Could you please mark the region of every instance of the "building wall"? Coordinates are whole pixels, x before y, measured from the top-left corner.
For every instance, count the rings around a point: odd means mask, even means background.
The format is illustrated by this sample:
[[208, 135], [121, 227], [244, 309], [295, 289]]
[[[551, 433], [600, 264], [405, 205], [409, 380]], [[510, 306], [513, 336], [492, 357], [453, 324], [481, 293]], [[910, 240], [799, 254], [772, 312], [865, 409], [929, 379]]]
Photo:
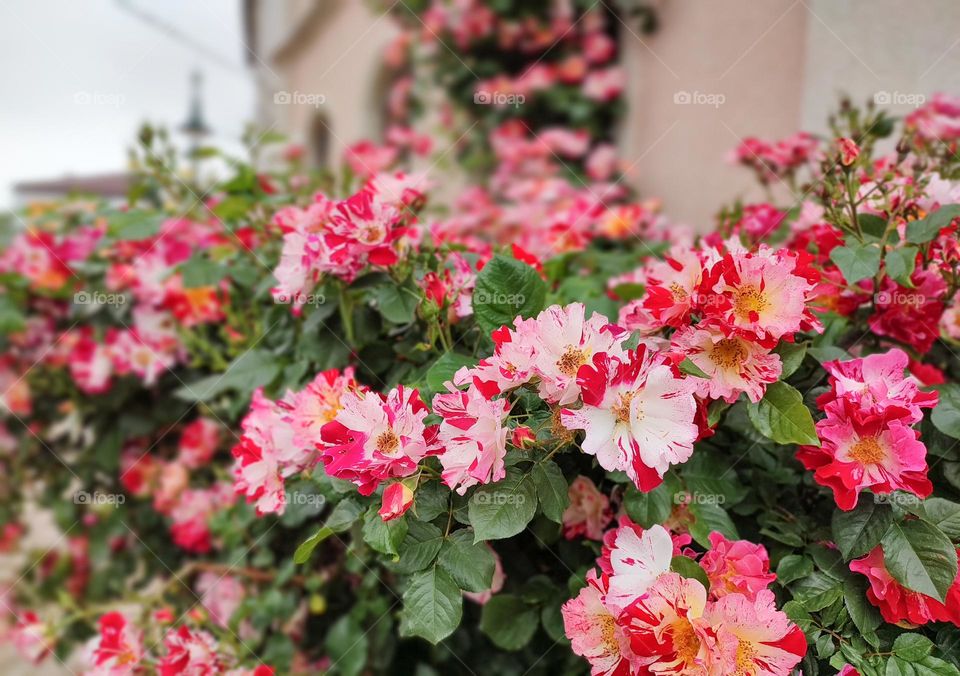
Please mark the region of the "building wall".
[[660, 197], [667, 215], [702, 232], [710, 230], [716, 210], [736, 196], [752, 199], [761, 197], [748, 171], [728, 164], [727, 155], [746, 136], [777, 138], [798, 130], [804, 87], [804, 55], [808, 21], [802, 5], [795, 0], [727, 0], [718, 3], [699, 0], [668, 0], [658, 6], [659, 28], [652, 36], [639, 35], [629, 27], [621, 26], [622, 57], [628, 74], [628, 110], [621, 134], [621, 148], [625, 162], [633, 167], [628, 180], [645, 197]]

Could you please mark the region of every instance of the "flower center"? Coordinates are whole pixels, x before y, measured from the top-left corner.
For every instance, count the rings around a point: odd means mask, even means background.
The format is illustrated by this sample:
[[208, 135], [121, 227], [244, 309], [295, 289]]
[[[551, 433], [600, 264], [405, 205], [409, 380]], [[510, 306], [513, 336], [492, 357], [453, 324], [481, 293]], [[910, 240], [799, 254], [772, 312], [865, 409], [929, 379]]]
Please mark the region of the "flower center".
[[885, 458], [886, 454], [877, 437], [867, 437], [857, 441], [850, 450], [849, 454], [853, 459], [862, 464], [875, 464], [880, 462]]
[[396, 451], [399, 445], [399, 439], [392, 429], [388, 428], [377, 437], [376, 443], [376, 447], [379, 452], [386, 455], [391, 455]]
[[385, 229], [379, 224], [373, 223], [362, 227], [359, 232], [359, 237], [360, 241], [366, 244], [373, 244], [381, 242], [385, 235]]
[[613, 616], [609, 614], [605, 614], [596, 618], [600, 625], [601, 641], [604, 647], [606, 654], [612, 655], [619, 654], [620, 648], [616, 633], [616, 624]]
[[718, 366], [725, 369], [738, 366], [746, 360], [747, 354], [747, 350], [738, 339], [732, 338], [725, 338], [714, 344], [709, 355], [711, 360]]
[[[617, 400], [612, 407], [612, 411], [618, 423], [628, 424], [631, 419], [631, 401], [637, 392], [631, 391], [619, 395]], [[642, 413], [638, 412], [638, 418], [642, 418]]]
[[755, 673], [756, 662], [755, 660], [757, 653], [751, 643], [743, 640], [739, 640], [736, 653], [735, 662], [736, 670], [733, 676], [747, 676]]
[[686, 618], [680, 618], [671, 625], [670, 632], [674, 650], [680, 662], [685, 665], [692, 663], [698, 654], [700, 647], [700, 641], [696, 634], [692, 625]]
[[733, 309], [736, 316], [741, 320], [752, 321], [752, 317], [762, 311], [769, 307], [769, 302], [758, 288], [754, 286], [746, 286], [740, 288], [735, 291], [733, 301]]
[[678, 283], [674, 282], [669, 287], [675, 301], [683, 301], [687, 299], [688, 295], [685, 289]]
[[560, 359], [556, 363], [557, 368], [565, 375], [571, 377], [575, 377], [580, 367], [586, 363], [588, 354], [586, 350], [571, 345], [567, 347]]

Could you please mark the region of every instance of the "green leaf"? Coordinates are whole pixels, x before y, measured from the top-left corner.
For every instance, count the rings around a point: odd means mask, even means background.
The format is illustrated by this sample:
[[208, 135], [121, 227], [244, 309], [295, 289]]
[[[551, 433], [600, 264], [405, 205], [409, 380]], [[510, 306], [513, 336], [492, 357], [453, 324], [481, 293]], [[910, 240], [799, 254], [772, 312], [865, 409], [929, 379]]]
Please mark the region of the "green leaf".
[[336, 505], [327, 519], [326, 524], [329, 527], [335, 532], [341, 532], [349, 529], [356, 521], [363, 511], [363, 507], [355, 500], [350, 497], [341, 501]]
[[294, 553], [293, 559], [296, 564], [302, 564], [308, 561], [315, 548], [328, 537], [334, 534], [334, 530], [327, 526], [323, 526], [316, 533], [298, 546]]
[[401, 616], [400, 632], [405, 636], [419, 636], [435, 644], [450, 635], [460, 623], [462, 615], [462, 598], [460, 590], [444, 569], [434, 566], [413, 576], [403, 596], [404, 606]]
[[881, 251], [878, 246], [871, 244], [853, 244], [847, 246], [835, 247], [830, 254], [830, 258], [840, 269], [847, 283], [854, 284], [864, 279], [871, 278], [878, 272], [881, 258]]
[[265, 350], [251, 349], [233, 361], [222, 374], [215, 374], [194, 382], [186, 384], [174, 392], [175, 397], [188, 402], [208, 401], [225, 391], [233, 389], [244, 394], [250, 393], [258, 387], [267, 385], [275, 379], [281, 370], [280, 361], [276, 356]]
[[444, 543], [443, 532], [437, 527], [432, 524], [421, 521], [409, 521], [407, 534], [399, 548], [399, 559], [393, 569], [400, 573], [408, 574], [422, 570], [433, 564]]
[[482, 543], [475, 543], [471, 529], [461, 529], [450, 535], [443, 543], [439, 559], [439, 564], [463, 590], [474, 592], [482, 592], [491, 588], [495, 565], [495, 559], [489, 547]]
[[960, 385], [953, 383], [948, 383], [937, 388], [939, 395], [938, 403], [931, 413], [931, 420], [936, 428], [941, 432], [953, 438], [960, 439]]
[[710, 587], [709, 579], [704, 569], [695, 561], [686, 556], [674, 556], [671, 561], [670, 570], [686, 578], [695, 579], [702, 583], [707, 591]]
[[539, 501], [544, 515], [549, 519], [557, 523], [562, 523], [562, 516], [569, 503], [568, 484], [560, 468], [552, 461], [546, 461], [534, 465], [531, 472]]
[[0, 295], [0, 335], [21, 331], [25, 325], [25, 320], [23, 315], [20, 310], [7, 295]]
[[421, 294], [409, 286], [399, 286], [392, 283], [388, 283], [376, 288], [373, 293], [380, 314], [389, 321], [396, 324], [408, 324], [413, 321], [417, 307], [421, 299]]
[[882, 618], [876, 607], [869, 602], [866, 596], [867, 580], [861, 576], [851, 576], [843, 581], [844, 606], [861, 635], [867, 635], [876, 630], [883, 622]]
[[483, 606], [480, 625], [482, 631], [490, 638], [492, 642], [503, 650], [514, 651], [518, 650], [527, 644], [533, 636], [539, 624], [536, 609], [515, 596], [507, 594], [500, 594], [493, 597]]
[[785, 379], [797, 371], [802, 363], [806, 354], [807, 348], [807, 343], [793, 343], [786, 341], [781, 341], [774, 351], [780, 358], [782, 365], [781, 379]]
[[166, 216], [161, 213], [133, 209], [123, 212], [117, 212], [113, 214], [108, 214], [108, 230], [113, 237], [118, 240], [129, 240], [136, 241], [146, 239], [159, 233], [160, 227]]
[[688, 357], [681, 361], [678, 367], [680, 371], [688, 375], [700, 378], [709, 379], [710, 377]]
[[932, 497], [924, 501], [921, 506], [922, 515], [925, 521], [936, 527], [952, 540], [960, 539], [960, 504], [942, 498]]
[[716, 504], [708, 502], [695, 502], [689, 504], [689, 512], [695, 519], [689, 528], [690, 534], [699, 545], [710, 548], [709, 534], [715, 531], [719, 532], [729, 539], [736, 540], [740, 538], [735, 526], [725, 509]]
[[474, 315], [479, 326], [486, 331], [491, 331], [504, 325], [512, 323], [516, 316], [529, 317], [534, 316], [543, 309], [546, 297], [546, 285], [534, 268], [518, 260], [497, 254], [478, 274], [473, 295], [473, 305]]
[[405, 538], [408, 531], [408, 526], [405, 516], [384, 522], [378, 513], [376, 506], [371, 506], [365, 514], [362, 530], [364, 541], [376, 551], [386, 555], [397, 556], [399, 552], [398, 548]]
[[887, 219], [871, 214], [866, 213], [864, 214], [858, 214], [857, 219], [862, 232], [869, 237], [876, 240], [881, 240], [886, 229], [887, 225]]
[[905, 633], [898, 636], [894, 642], [892, 651], [898, 657], [910, 662], [919, 662], [931, 654], [933, 647], [933, 643], [926, 637], [916, 633]]
[[656, 524], [661, 524], [669, 516], [674, 505], [674, 489], [665, 483], [646, 493], [641, 492], [633, 485], [628, 486], [624, 493], [623, 504], [629, 517], [643, 528], [648, 528]]
[[481, 486], [471, 496], [468, 507], [468, 517], [475, 530], [475, 541], [498, 539], [511, 537], [523, 531], [536, 513], [537, 502], [536, 489], [531, 478], [513, 467], [508, 470], [505, 478], [498, 482]]
[[882, 541], [885, 565], [893, 577], [907, 588], [932, 597], [942, 602], [957, 575], [958, 565], [956, 550], [949, 539], [939, 529], [923, 520], [910, 520], [892, 525]]
[[324, 641], [327, 654], [332, 662], [336, 667], [336, 673], [352, 676], [356, 676], [361, 673], [366, 662], [369, 649], [369, 640], [366, 633], [356, 620], [350, 615], [345, 615], [336, 621], [329, 630]]
[[808, 611], [814, 612], [824, 609], [840, 599], [843, 594], [842, 582], [819, 571], [814, 572], [798, 581], [793, 587], [794, 598]]
[[905, 246], [905, 247], [893, 250], [887, 253], [885, 259], [886, 272], [890, 277], [903, 286], [913, 288], [913, 283], [911, 277], [914, 271], [918, 249], [913, 246]]
[[184, 288], [194, 288], [217, 285], [225, 277], [226, 269], [222, 266], [202, 255], [195, 254], [180, 266]]
[[765, 436], [780, 444], [803, 444], [820, 446], [812, 417], [799, 391], [784, 382], [775, 382], [768, 386], [764, 397], [756, 404], [750, 403], [746, 406], [748, 414], [755, 427]]
[[878, 504], [869, 499], [861, 499], [852, 511], [835, 510], [832, 519], [832, 530], [834, 541], [846, 561], [866, 554], [878, 544], [894, 521], [894, 517], [891, 507], [887, 504]]
[[960, 205], [946, 205], [922, 219], [907, 223], [906, 236], [907, 241], [913, 244], [922, 244], [930, 241], [936, 237], [942, 228], [949, 226], [953, 219], [960, 215]]
[[792, 554], [784, 557], [779, 563], [776, 569], [777, 581], [782, 585], [787, 585], [812, 573], [814, 569], [813, 563], [808, 557], [797, 554]]
[[477, 361], [474, 357], [454, 352], [447, 352], [437, 359], [431, 366], [427, 372], [426, 377], [426, 382], [429, 388], [436, 392], [444, 391], [446, 382], [451, 380], [456, 372], [462, 367], [475, 365]]

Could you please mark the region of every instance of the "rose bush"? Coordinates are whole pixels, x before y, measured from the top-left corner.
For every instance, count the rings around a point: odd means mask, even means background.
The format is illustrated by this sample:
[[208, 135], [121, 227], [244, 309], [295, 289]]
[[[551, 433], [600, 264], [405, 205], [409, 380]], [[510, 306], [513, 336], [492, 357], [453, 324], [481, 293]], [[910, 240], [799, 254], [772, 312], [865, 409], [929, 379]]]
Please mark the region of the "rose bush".
[[[843, 104], [828, 139], [802, 133], [781, 141], [747, 139], [731, 155], [771, 191], [768, 202], [724, 206], [712, 233], [696, 238], [621, 187], [622, 169], [606, 137], [619, 97], [610, 11], [546, 14], [465, 2], [457, 13], [432, 4], [407, 17], [394, 56], [398, 73], [387, 143], [351, 146], [337, 175], [307, 171], [299, 147], [288, 148], [279, 167], [228, 157], [229, 178], [203, 188], [181, 171], [163, 133], [144, 128], [136, 155], [139, 177], [124, 207], [83, 200], [30, 207], [0, 255], [0, 384], [3, 550], [22, 557], [1, 598], [4, 634], [29, 660], [74, 659], [95, 674], [446, 673], [745, 674], [957, 674], [960, 666], [957, 545], [960, 537], [960, 392], [957, 344], [960, 101], [940, 95], [903, 120]], [[456, 149], [468, 166], [487, 167], [447, 210], [430, 202], [432, 173], [411, 173], [406, 160], [431, 153], [432, 140], [409, 127], [410, 49], [422, 41], [451, 91], [451, 117], [473, 118], [489, 147]], [[33, 544], [42, 514], [57, 524], [53, 542]], [[530, 97], [530, 110], [497, 104], [494, 93]], [[467, 88], [461, 68], [491, 75]], [[255, 150], [275, 139], [253, 136]]]

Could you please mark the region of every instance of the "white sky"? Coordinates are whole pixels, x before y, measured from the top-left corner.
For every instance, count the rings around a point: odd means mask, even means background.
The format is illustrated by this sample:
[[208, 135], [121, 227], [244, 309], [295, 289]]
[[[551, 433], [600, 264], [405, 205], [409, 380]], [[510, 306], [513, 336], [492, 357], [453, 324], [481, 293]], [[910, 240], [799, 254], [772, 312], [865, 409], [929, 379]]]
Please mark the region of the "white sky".
[[187, 118], [190, 73], [198, 68], [203, 72], [205, 118], [216, 134], [207, 140], [220, 146], [233, 147], [254, 110], [254, 86], [243, 43], [240, 0], [127, 0], [128, 5], [157, 17], [234, 65], [226, 66], [148, 24], [124, 8], [122, 0], [4, 0], [0, 5], [0, 209], [13, 206], [11, 184], [27, 179], [42, 179], [123, 169], [138, 127], [145, 119], [174, 129]]

